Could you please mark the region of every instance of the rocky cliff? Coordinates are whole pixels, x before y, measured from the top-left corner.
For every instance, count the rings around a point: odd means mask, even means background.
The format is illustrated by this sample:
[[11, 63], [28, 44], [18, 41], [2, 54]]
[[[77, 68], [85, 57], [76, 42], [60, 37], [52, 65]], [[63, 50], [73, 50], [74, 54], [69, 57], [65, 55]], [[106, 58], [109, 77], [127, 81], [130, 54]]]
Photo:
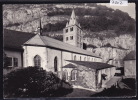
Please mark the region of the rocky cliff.
[[[87, 44], [91, 44], [96, 46], [97, 48], [94, 50], [98, 53], [104, 58], [107, 59], [113, 54], [111, 50], [107, 50], [107, 47], [101, 48], [101, 46], [103, 46], [109, 43], [113, 46], [119, 48], [129, 49], [129, 51], [134, 50], [135, 48], [136, 41], [135, 36], [135, 20], [130, 17], [127, 13], [122, 12], [118, 10], [114, 10], [110, 8], [108, 8], [104, 6], [99, 5], [90, 3], [78, 4], [74, 4], [24, 4], [7, 4], [3, 5], [3, 26], [8, 29], [27, 32], [36, 32], [39, 26], [40, 17], [41, 18], [43, 29], [44, 36], [45, 35], [51, 36], [57, 39], [61, 39], [62, 41], [62, 30], [65, 26], [67, 21], [69, 20], [72, 9], [73, 8], [75, 9], [78, 20], [80, 23], [82, 28], [86, 33], [84, 37], [84, 42]], [[122, 55], [122, 57], [127, 53], [122, 53], [122, 51], [118, 51], [115, 55], [116, 55], [115, 58], [118, 59], [123, 59], [118, 55]], [[58, 38], [54, 36], [59, 36], [59, 38]]]

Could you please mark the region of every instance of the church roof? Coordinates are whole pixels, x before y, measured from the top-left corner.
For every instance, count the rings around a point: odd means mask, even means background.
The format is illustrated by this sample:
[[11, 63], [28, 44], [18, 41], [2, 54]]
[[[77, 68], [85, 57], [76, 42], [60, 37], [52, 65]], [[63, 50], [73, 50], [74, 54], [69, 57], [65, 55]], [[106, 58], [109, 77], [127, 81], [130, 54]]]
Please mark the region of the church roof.
[[46, 36], [41, 36], [37, 35], [35, 36], [25, 43], [23, 44], [25, 45], [40, 46], [42, 46], [54, 48], [62, 50], [71, 52], [80, 54], [87, 55], [99, 58], [101, 58], [101, 57], [93, 53], [82, 49], [66, 43], [62, 42], [58, 40], [56, 40]]
[[126, 56], [124, 59], [125, 60], [136, 60], [136, 51], [132, 51], [127, 55]]
[[83, 61], [79, 61], [67, 60], [68, 61], [75, 64], [80, 65], [93, 69], [98, 70], [112, 67], [116, 67], [115, 66], [107, 64], [108, 63], [97, 62]]
[[4, 37], [3, 35], [4, 43], [4, 48], [7, 49], [22, 50], [23, 50], [22, 46], [20, 45], [22, 45], [27, 41], [34, 36], [36, 35], [34, 34], [33, 34], [25, 32], [17, 31], [6, 29], [3, 30], [3, 33]]
[[71, 64], [66, 64], [68, 65], [63, 66], [63, 68], [77, 68], [75, 65]]

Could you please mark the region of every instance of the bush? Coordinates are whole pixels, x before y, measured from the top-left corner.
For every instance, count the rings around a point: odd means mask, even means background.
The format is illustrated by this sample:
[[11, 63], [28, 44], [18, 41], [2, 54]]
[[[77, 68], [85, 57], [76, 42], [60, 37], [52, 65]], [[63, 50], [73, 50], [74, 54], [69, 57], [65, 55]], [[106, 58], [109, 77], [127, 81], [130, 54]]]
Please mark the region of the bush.
[[[40, 68], [34, 67], [27, 67], [29, 68], [18, 69], [11, 72], [4, 76], [4, 96], [5, 98], [14, 97], [48, 97], [53, 96], [51, 97], [58, 96], [62, 96], [72, 91], [72, 86], [68, 83], [62, 80], [61, 80], [55, 75], [51, 72], [47, 72], [44, 70]], [[62, 92], [59, 91], [63, 90], [62, 91]]]

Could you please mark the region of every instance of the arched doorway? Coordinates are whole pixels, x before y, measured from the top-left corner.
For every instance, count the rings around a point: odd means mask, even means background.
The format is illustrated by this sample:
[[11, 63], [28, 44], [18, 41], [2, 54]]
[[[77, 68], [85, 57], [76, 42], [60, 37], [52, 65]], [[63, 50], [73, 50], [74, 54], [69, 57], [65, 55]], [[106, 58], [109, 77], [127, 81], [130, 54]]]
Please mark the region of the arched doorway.
[[34, 58], [34, 66], [39, 67], [41, 66], [41, 57], [38, 55], [37, 54]]
[[57, 67], [58, 69], [58, 60], [56, 56], [54, 59], [54, 72], [57, 72], [58, 71]]

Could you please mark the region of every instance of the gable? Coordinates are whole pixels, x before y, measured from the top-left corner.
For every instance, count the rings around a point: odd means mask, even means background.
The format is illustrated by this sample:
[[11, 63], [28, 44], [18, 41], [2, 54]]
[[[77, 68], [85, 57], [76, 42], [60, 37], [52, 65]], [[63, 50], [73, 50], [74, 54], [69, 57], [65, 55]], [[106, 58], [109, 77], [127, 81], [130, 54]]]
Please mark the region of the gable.
[[36, 45], [45, 46], [44, 42], [42, 40], [38, 34], [36, 35], [30, 39], [26, 42], [25, 41], [24, 45]]

